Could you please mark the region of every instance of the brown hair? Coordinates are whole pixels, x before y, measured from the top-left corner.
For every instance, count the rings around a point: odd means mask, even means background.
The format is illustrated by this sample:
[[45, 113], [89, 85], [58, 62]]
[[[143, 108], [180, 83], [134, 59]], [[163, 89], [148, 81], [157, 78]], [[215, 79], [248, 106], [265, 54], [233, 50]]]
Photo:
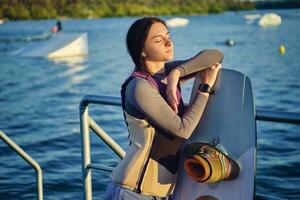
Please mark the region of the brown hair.
[[156, 17], [146, 17], [139, 19], [134, 22], [129, 29], [127, 33], [126, 41], [127, 45], [127, 49], [135, 65], [135, 70], [139, 71], [143, 71], [148, 72], [145, 68], [144, 61], [141, 55], [143, 50], [145, 41], [148, 35], [150, 29], [153, 24], [159, 22], [157, 23], [162, 23], [163, 25], [167, 27], [164, 21]]

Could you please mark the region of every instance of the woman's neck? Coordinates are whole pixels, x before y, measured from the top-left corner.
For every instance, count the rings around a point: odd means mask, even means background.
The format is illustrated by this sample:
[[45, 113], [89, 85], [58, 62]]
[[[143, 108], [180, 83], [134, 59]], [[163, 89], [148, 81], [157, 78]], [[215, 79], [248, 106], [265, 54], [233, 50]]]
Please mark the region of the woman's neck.
[[154, 62], [156, 61], [149, 61], [145, 60], [145, 65], [147, 69], [147, 70], [151, 75], [155, 74], [159, 72], [162, 72], [164, 69], [165, 62], [160, 61]]

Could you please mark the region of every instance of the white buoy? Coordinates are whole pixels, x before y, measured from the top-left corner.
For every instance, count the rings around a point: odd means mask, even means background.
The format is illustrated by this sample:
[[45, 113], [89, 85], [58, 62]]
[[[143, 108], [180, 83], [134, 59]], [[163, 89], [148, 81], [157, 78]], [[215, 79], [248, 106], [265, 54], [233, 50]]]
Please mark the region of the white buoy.
[[173, 18], [166, 21], [167, 26], [171, 27], [186, 26], [189, 22], [189, 20], [184, 18]]
[[249, 15], [245, 15], [244, 18], [247, 20], [255, 20], [261, 18], [261, 15], [259, 14], [247, 14]]
[[230, 46], [234, 46], [235, 45], [235, 41], [232, 39], [228, 39], [225, 41], [225, 45]]
[[275, 13], [267, 13], [266, 15], [265, 13], [259, 21], [259, 25], [263, 27], [270, 26], [276, 26], [281, 24], [281, 20], [282, 21], [280, 16]]

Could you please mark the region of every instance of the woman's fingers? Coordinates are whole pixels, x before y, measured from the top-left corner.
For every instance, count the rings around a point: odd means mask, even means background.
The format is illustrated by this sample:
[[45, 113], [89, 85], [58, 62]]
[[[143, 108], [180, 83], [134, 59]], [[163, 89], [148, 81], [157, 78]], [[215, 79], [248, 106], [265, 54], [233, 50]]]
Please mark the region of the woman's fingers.
[[218, 73], [221, 66], [221, 64], [219, 63], [215, 63], [215, 64], [208, 68], [204, 70], [200, 71], [200, 75], [202, 82], [209, 84], [211, 86], [213, 86], [215, 83], [217, 76]]
[[178, 112], [177, 105], [173, 100], [173, 103], [171, 103], [171, 106], [175, 113], [177, 114]]
[[[173, 91], [172, 96], [173, 99], [176, 105], [178, 105], [177, 94], [176, 96], [176, 91]], [[177, 89], [177, 88], [176, 87], [176, 89]]]
[[211, 68], [212, 69], [216, 69], [221, 67], [221, 64], [219, 63], [214, 64]]
[[178, 112], [177, 103], [174, 101], [173, 102], [171, 105], [172, 108], [177, 115]]
[[174, 111], [174, 112], [178, 113], [178, 107], [177, 109], [178, 102], [177, 98], [176, 93], [172, 92], [167, 92], [167, 96], [168, 102], [171, 107]]
[[167, 101], [168, 103], [174, 111], [174, 112], [178, 113], [177, 104], [178, 106], [178, 101], [176, 91], [177, 93], [177, 85], [179, 80], [179, 76], [176, 75], [176, 70], [175, 72], [168, 76], [167, 91], [166, 89]]

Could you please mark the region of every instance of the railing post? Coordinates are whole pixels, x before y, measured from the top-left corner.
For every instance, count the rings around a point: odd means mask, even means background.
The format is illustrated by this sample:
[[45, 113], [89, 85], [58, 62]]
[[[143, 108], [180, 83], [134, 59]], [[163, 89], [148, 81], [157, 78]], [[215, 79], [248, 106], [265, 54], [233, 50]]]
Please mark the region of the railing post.
[[4, 132], [0, 131], [0, 138], [11, 148], [15, 151], [28, 163], [34, 168], [37, 175], [37, 179], [36, 177], [37, 183], [37, 194], [38, 192], [37, 199], [39, 200], [43, 200], [43, 184], [42, 171], [39, 164], [30, 156], [19, 146], [8, 137]]
[[101, 127], [97, 125], [97, 124], [93, 119], [89, 117], [89, 126], [94, 132], [98, 136], [99, 136], [102, 141], [106, 144], [122, 159], [124, 158], [126, 153], [118, 144], [118, 143], [113, 140]]
[[90, 138], [89, 133], [88, 112], [88, 103], [84, 101], [83, 100], [80, 104], [80, 124], [81, 138], [82, 136], [81, 142], [82, 142], [81, 146], [81, 150], [83, 162], [82, 162], [83, 182], [83, 199], [86, 200], [92, 200], [92, 182], [91, 177], [92, 177], [91, 173], [91, 169], [88, 167], [91, 163], [90, 150]]
[[256, 112], [256, 120], [266, 121], [275, 122], [285, 123], [296, 124], [300, 124], [300, 114], [298, 113], [287, 112], [281, 111], [276, 111], [260, 109], [257, 109]]

